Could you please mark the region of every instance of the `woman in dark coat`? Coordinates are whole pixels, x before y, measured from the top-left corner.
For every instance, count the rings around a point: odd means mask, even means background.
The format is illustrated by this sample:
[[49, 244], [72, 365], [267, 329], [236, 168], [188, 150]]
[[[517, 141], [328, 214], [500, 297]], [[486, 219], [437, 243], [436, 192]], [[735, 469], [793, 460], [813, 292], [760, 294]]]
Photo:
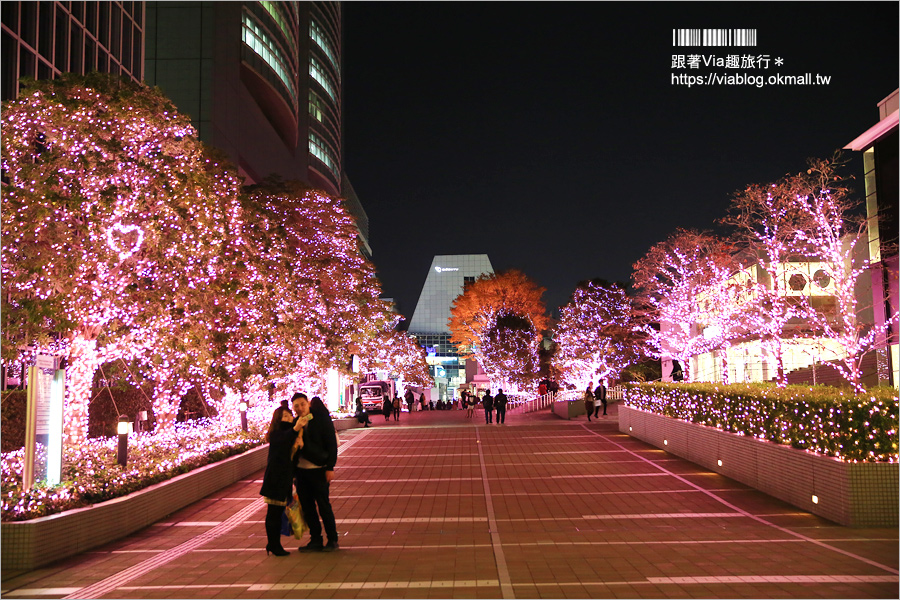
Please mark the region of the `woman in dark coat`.
[[393, 411], [393, 406], [392, 399], [387, 395], [385, 394], [382, 408], [382, 412], [384, 416], [386, 421], [390, 421], [389, 420]]
[[365, 423], [364, 427], [369, 427], [371, 422], [368, 413], [365, 409], [361, 398], [359, 396], [356, 400], [356, 411], [355, 415], [359, 423]]
[[293, 491], [294, 468], [291, 459], [292, 449], [297, 441], [302, 448], [302, 438], [298, 439], [298, 434], [302, 429], [303, 422], [299, 420], [297, 425], [293, 425], [293, 416], [285, 401], [274, 412], [267, 435], [269, 443], [267, 465], [260, 493], [268, 506], [265, 521], [267, 539], [266, 552], [285, 557], [289, 552], [285, 551], [281, 543], [281, 517]]

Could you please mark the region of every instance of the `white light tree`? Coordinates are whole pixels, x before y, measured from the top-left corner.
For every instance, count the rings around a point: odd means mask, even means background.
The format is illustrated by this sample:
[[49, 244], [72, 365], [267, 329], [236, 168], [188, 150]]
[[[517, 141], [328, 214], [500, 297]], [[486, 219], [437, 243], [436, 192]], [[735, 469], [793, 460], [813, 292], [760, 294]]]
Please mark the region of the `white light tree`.
[[[861, 364], [864, 355], [875, 347], [876, 341], [885, 331], [860, 319], [860, 306], [856, 291], [860, 278], [871, 266], [859, 251], [867, 239], [866, 220], [853, 212], [861, 203], [851, 197], [844, 178], [840, 175], [841, 159], [838, 154], [830, 160], [810, 159], [807, 172], [784, 178], [779, 184], [801, 218], [793, 242], [793, 250], [817, 257], [826, 278], [831, 279], [835, 299], [834, 310], [818, 310], [811, 307], [805, 316], [812, 325], [814, 335], [838, 341], [846, 354], [834, 365], [858, 392], [863, 392]], [[896, 321], [898, 315], [894, 314], [886, 326]]]
[[416, 339], [405, 332], [395, 330], [396, 320], [394, 318], [380, 334], [370, 339], [362, 350], [361, 361], [361, 372], [371, 372], [377, 370], [383, 370], [389, 373], [389, 377], [405, 382], [411, 385], [427, 388], [433, 387], [434, 383], [429, 371], [425, 349], [417, 343]]
[[[89, 389], [99, 363], [134, 354], [138, 331], [164, 324], [154, 306], [168, 303], [172, 296], [164, 286], [178, 279], [180, 285], [201, 286], [209, 276], [205, 269], [216, 261], [228, 229], [230, 199], [219, 195], [232, 186], [205, 152], [187, 118], [178, 115], [171, 103], [156, 90], [109, 76], [95, 74], [85, 77], [65, 76], [58, 80], [38, 82], [15, 100], [3, 103], [2, 164], [7, 181], [2, 198], [3, 347], [6, 360], [49, 347], [51, 333], [64, 342], [57, 347], [69, 362], [64, 429], [67, 443], [78, 444], [87, 438]], [[156, 280], [166, 273], [166, 282]]]
[[[698, 302], [698, 298], [704, 293], [708, 294], [724, 285], [733, 272], [735, 265], [729, 244], [709, 233], [678, 228], [667, 240], [652, 247], [643, 258], [634, 264], [633, 282], [638, 294], [635, 310], [647, 320], [660, 323], [660, 329], [652, 331], [651, 340], [656, 353], [669, 355], [683, 364], [685, 381], [691, 381], [690, 358], [718, 347], [725, 341], [718, 337], [703, 336], [696, 325], [710, 322], [715, 313], [716, 305]], [[731, 327], [721, 327], [722, 336], [730, 335]]]
[[608, 381], [619, 378], [623, 370], [636, 361], [645, 353], [645, 345], [651, 335], [651, 330], [647, 325], [643, 316], [633, 311], [632, 301], [621, 287], [588, 280], [577, 287], [570, 302], [560, 309], [560, 320], [555, 329], [554, 339], [558, 349], [554, 357], [554, 366], [562, 372], [567, 381], [574, 382], [579, 390], [590, 384], [598, 377]]

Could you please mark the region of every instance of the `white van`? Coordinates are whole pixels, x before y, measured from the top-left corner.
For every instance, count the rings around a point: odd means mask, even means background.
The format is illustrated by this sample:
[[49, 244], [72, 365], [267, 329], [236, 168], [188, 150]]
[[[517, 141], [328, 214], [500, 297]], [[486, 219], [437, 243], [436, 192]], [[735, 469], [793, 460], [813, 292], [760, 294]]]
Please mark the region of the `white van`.
[[393, 399], [393, 382], [385, 381], [369, 381], [361, 384], [360, 383], [359, 392], [364, 408], [368, 411], [382, 411], [384, 398]]

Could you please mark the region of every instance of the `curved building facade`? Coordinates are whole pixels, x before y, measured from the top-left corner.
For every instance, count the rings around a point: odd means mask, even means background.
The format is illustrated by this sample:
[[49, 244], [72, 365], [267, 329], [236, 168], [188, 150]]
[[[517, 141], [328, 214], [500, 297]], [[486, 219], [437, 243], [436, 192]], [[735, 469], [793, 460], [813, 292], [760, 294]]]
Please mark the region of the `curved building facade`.
[[258, 2], [147, 2], [147, 83], [160, 86], [182, 111], [190, 115], [202, 140], [224, 150], [235, 163], [248, 183], [257, 183], [272, 173], [286, 179], [297, 179], [335, 195], [343, 195], [341, 48], [341, 7], [339, 2], [295, 2], [264, 1]]

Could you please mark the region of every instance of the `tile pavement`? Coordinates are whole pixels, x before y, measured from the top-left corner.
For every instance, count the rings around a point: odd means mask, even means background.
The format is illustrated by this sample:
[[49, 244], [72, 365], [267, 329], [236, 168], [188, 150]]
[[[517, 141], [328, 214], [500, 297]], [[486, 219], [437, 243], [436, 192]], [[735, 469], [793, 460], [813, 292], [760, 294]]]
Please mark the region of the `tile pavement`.
[[398, 422], [373, 419], [374, 427], [341, 432], [341, 454], [332, 493], [342, 548], [336, 554], [300, 554], [294, 549], [299, 542], [283, 538], [291, 556], [277, 558], [264, 554], [263, 506], [258, 497], [260, 473], [228, 486], [124, 539], [29, 573], [2, 573], [3, 598], [617, 598], [712, 597], [829, 598], [898, 597], [898, 531], [893, 528], [852, 529], [836, 525], [618, 432], [614, 403], [608, 418], [589, 422], [583, 417], [567, 422], [545, 412], [526, 415], [510, 412], [505, 426], [486, 425], [480, 413], [468, 421], [463, 410], [404, 414]]

